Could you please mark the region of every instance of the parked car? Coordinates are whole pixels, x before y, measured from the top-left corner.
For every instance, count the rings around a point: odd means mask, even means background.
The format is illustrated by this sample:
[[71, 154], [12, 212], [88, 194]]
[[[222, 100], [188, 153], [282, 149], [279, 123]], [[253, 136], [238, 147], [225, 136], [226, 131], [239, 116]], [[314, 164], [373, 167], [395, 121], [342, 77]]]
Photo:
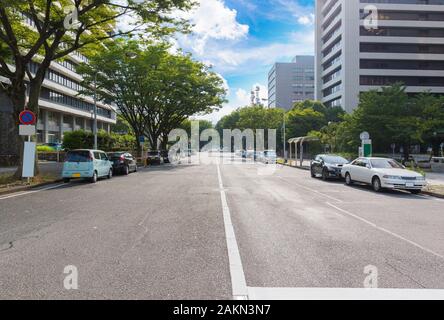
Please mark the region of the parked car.
[[72, 178], [79, 178], [88, 179], [93, 183], [97, 182], [98, 178], [105, 177], [109, 179], [112, 178], [113, 172], [112, 164], [105, 152], [98, 150], [75, 150], [67, 152], [64, 164], [63, 166], [62, 177], [65, 182], [69, 182]]
[[127, 175], [131, 172], [137, 172], [138, 168], [136, 159], [132, 156], [132, 154], [125, 152], [113, 152], [111, 153], [107, 153], [109, 158], [112, 163], [114, 173], [122, 173], [126, 175]]
[[159, 164], [159, 165], [163, 163], [163, 159], [160, 151], [148, 151], [147, 156], [147, 162], [149, 165], [152, 164]]
[[277, 155], [275, 150], [266, 150], [261, 154], [261, 158], [260, 161], [266, 164], [276, 164]]
[[348, 160], [340, 156], [332, 154], [328, 155], [329, 154], [320, 154], [322, 155], [317, 155], [310, 165], [311, 177], [315, 178], [316, 177], [322, 177], [323, 180], [327, 180], [331, 178], [341, 178], [341, 172], [344, 165], [349, 163]]
[[384, 189], [392, 189], [407, 190], [415, 194], [419, 194], [426, 185], [426, 180], [421, 174], [407, 169], [395, 160], [386, 158], [367, 158], [358, 158], [351, 163], [343, 166], [342, 171], [342, 175], [345, 179], [347, 185], [351, 185], [354, 182], [359, 182], [372, 185], [374, 190], [378, 193]]

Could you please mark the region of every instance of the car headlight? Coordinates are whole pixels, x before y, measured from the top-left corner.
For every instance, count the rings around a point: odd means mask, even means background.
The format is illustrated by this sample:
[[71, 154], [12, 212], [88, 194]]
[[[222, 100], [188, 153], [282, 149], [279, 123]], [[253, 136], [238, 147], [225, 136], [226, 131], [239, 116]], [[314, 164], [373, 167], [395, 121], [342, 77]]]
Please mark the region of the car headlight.
[[383, 178], [388, 179], [397, 179], [401, 180], [402, 178], [399, 176], [388, 175], [384, 175]]
[[421, 177], [416, 177], [416, 180], [421, 181], [425, 181], [425, 177], [423, 176], [419, 176]]

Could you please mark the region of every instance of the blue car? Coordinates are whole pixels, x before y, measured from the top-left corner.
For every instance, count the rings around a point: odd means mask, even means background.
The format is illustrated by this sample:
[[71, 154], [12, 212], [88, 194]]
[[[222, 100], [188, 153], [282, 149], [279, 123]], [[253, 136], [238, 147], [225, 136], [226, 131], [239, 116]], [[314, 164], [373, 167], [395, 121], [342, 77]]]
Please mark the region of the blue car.
[[112, 178], [113, 172], [112, 163], [105, 152], [97, 150], [75, 150], [67, 152], [63, 168], [62, 177], [65, 182], [69, 182], [71, 179], [78, 178], [87, 179], [93, 183], [97, 182], [98, 178], [107, 177], [108, 179]]

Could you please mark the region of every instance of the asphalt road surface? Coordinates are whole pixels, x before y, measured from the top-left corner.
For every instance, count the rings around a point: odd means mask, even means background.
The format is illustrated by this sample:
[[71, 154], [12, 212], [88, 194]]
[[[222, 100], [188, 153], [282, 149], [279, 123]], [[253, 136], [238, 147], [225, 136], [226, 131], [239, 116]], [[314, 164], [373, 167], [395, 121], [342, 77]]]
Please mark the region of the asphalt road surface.
[[[0, 196], [0, 299], [214, 299], [257, 298], [290, 297], [294, 288], [363, 288], [369, 269], [377, 272], [377, 283], [379, 288], [413, 289], [444, 289], [444, 201], [430, 197], [400, 192], [375, 193], [365, 186], [346, 187], [342, 182], [326, 182], [311, 178], [307, 171], [286, 167], [243, 164], [238, 160], [224, 164], [186, 165], [152, 167], [128, 176], [119, 176], [93, 184], [78, 181], [46, 187], [36, 191]], [[68, 290], [64, 288], [66, 266], [75, 266], [78, 273], [78, 290]]]

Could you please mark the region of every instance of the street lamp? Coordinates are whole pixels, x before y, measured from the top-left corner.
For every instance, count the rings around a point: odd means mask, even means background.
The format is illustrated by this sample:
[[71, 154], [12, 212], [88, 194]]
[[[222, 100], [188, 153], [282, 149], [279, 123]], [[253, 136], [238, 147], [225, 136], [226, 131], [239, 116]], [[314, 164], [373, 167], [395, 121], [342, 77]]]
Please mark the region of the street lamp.
[[97, 135], [97, 72], [98, 74], [97, 70], [94, 75], [94, 105], [93, 112], [94, 116], [93, 123], [94, 144], [94, 150], [97, 150], [98, 148]]

